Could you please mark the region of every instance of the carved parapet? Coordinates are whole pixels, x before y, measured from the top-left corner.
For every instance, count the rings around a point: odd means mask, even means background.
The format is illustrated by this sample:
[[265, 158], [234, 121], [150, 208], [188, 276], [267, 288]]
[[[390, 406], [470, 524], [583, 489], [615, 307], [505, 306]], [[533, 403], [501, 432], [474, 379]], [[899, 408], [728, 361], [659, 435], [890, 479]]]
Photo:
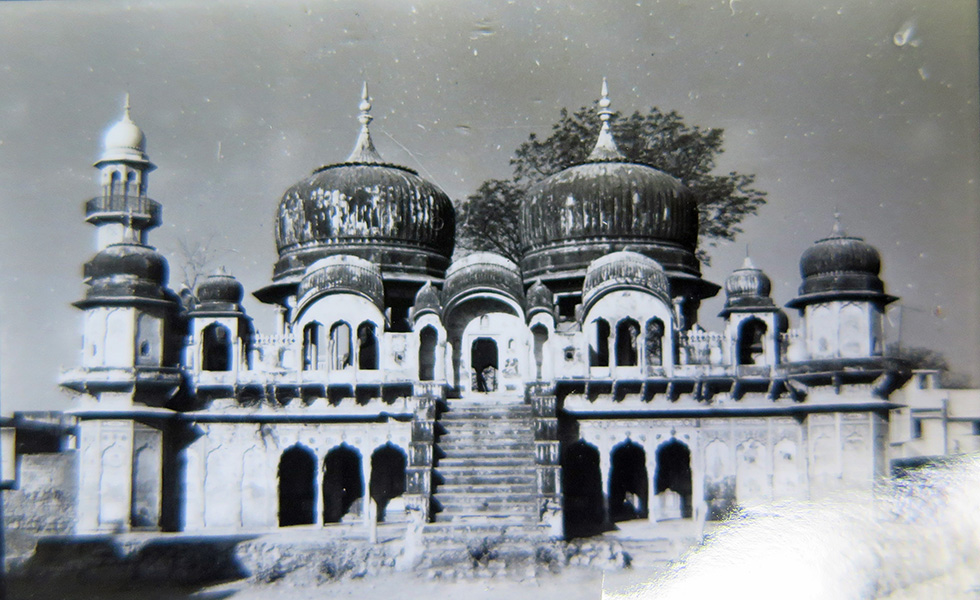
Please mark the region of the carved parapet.
[[557, 440], [558, 430], [558, 426], [557, 419], [551, 418], [537, 418], [535, 421], [535, 441], [544, 442]]
[[532, 409], [535, 417], [547, 417], [554, 418], [556, 415], [556, 410], [557, 404], [555, 395], [533, 395], [531, 398]]
[[535, 457], [537, 465], [555, 466], [560, 464], [560, 443], [556, 441], [535, 441]]

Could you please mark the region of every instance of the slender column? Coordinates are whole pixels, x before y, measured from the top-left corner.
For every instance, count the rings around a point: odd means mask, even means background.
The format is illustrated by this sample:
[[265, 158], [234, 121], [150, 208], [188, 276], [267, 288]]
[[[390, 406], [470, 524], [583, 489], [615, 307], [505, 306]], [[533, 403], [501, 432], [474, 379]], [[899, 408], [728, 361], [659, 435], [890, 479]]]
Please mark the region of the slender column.
[[600, 468], [602, 484], [603, 509], [604, 513], [604, 522], [608, 523], [611, 520], [609, 508], [610, 498], [609, 498], [611, 463], [609, 443], [598, 443], [597, 446], [600, 456]]
[[317, 452], [314, 479], [315, 483], [314, 498], [315, 512], [313, 522], [322, 526], [326, 524], [324, 520], [324, 482], [326, 474], [325, 471], [325, 455], [321, 456]]
[[362, 453], [361, 465], [363, 481], [362, 516], [364, 520], [364, 524], [369, 536], [373, 536], [376, 541], [376, 513], [372, 510], [373, 504], [370, 494], [371, 460], [371, 456]]

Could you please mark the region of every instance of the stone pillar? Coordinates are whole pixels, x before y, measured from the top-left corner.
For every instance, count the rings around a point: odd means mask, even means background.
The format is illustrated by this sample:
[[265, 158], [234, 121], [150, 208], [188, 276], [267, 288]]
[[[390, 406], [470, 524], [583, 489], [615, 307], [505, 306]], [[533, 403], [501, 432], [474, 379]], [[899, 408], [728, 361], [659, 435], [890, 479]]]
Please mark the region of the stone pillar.
[[603, 443], [597, 440], [597, 447], [600, 457], [600, 469], [602, 484], [604, 523], [609, 523], [611, 519], [609, 508], [609, 496], [611, 468], [611, 458], [610, 454], [611, 450], [609, 443]]
[[646, 466], [648, 478], [648, 520], [656, 522], [659, 518], [659, 508], [656, 497], [656, 471], [657, 467], [656, 454], [656, 443], [653, 443], [651, 449], [646, 450]]
[[132, 501], [133, 422], [123, 420], [84, 420], [79, 423], [79, 435], [81, 443], [81, 456], [79, 471], [78, 521], [76, 527], [77, 533], [120, 532], [129, 531]]
[[362, 514], [363, 522], [370, 537], [371, 529], [374, 525], [371, 518], [377, 514], [372, 509], [372, 500], [370, 494], [371, 455], [365, 455], [362, 451], [361, 465], [364, 489], [362, 500]]
[[314, 508], [315, 512], [314, 517], [314, 524], [325, 525], [324, 518], [324, 485], [325, 471], [324, 464], [325, 456], [320, 456], [317, 453], [314, 478], [315, 479]]

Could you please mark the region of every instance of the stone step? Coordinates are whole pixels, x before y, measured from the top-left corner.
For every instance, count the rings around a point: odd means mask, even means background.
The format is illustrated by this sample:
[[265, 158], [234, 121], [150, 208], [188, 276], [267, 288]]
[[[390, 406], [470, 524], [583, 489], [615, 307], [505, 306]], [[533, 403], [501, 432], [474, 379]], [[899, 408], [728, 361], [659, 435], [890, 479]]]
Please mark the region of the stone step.
[[442, 416], [453, 414], [467, 414], [479, 416], [490, 415], [516, 415], [529, 416], [533, 414], [532, 406], [526, 405], [500, 406], [451, 404], [448, 409], [442, 412]]
[[447, 490], [437, 489], [434, 496], [443, 506], [454, 506], [496, 504], [506, 505], [533, 502], [537, 499], [533, 492], [521, 493], [510, 493], [506, 491], [491, 493], [473, 493], [461, 491], [459, 492]]
[[536, 484], [536, 473], [527, 471], [515, 472], [511, 469], [500, 471], [475, 473], [471, 470], [447, 471], [438, 471], [443, 481], [439, 486], [450, 485], [470, 486], [487, 485], [520, 485], [525, 484], [532, 485]]
[[446, 457], [439, 460], [452, 459], [485, 459], [491, 464], [496, 464], [497, 459], [503, 459], [526, 460], [529, 464], [534, 465], [535, 455], [533, 447], [515, 448], [498, 447], [494, 448], [481, 447], [477, 445], [448, 449], [440, 444], [440, 448], [446, 453]]
[[478, 505], [444, 505], [441, 511], [436, 514], [452, 515], [456, 514], [473, 515], [481, 515], [485, 513], [503, 516], [528, 515], [533, 515], [537, 517], [538, 509], [535, 503], [517, 503], [513, 504], [497, 503], [486, 503]]
[[524, 467], [533, 468], [535, 467], [533, 455], [518, 457], [506, 456], [492, 457], [480, 456], [460, 458], [455, 458], [451, 456], [444, 457], [437, 460], [436, 468], [464, 468], [470, 470], [481, 470], [487, 467], [509, 468]]
[[440, 441], [444, 439], [477, 440], [506, 439], [533, 441], [534, 429], [531, 427], [504, 427], [495, 429], [491, 427], [444, 427], [442, 432], [437, 436]]
[[522, 438], [514, 437], [497, 437], [489, 435], [475, 436], [464, 436], [446, 435], [439, 438], [437, 443], [442, 449], [451, 448], [475, 447], [494, 448], [534, 448], [534, 441], [529, 435]]
[[536, 486], [534, 480], [529, 482], [513, 483], [468, 484], [439, 484], [436, 489], [437, 493], [455, 494], [462, 493], [485, 494], [516, 493], [515, 494], [534, 494]]
[[423, 531], [424, 539], [446, 540], [455, 539], [469, 539], [496, 536], [506, 539], [520, 539], [545, 535], [550, 535], [550, 528], [546, 525], [537, 522], [529, 523], [525, 517], [512, 517], [490, 518], [483, 516], [468, 518], [458, 515], [453, 522], [436, 521], [425, 525]]

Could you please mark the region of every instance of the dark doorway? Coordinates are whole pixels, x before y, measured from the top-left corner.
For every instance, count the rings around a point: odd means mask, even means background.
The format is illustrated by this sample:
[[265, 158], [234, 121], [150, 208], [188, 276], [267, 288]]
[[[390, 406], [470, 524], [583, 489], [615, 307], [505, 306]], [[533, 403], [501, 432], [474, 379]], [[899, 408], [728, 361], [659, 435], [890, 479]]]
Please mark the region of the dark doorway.
[[672, 439], [657, 448], [656, 459], [657, 463], [655, 479], [655, 494], [659, 494], [667, 490], [672, 490], [681, 496], [681, 518], [690, 518], [692, 514], [692, 479], [690, 461], [690, 452], [687, 446], [678, 440]]
[[202, 331], [203, 343], [202, 371], [228, 371], [231, 367], [231, 355], [232, 349], [230, 332], [228, 328], [214, 322]]
[[361, 457], [357, 450], [344, 443], [328, 452], [324, 460], [323, 497], [324, 523], [337, 523], [350, 510], [355, 501], [364, 495], [364, 486], [361, 467]]
[[322, 346], [323, 328], [321, 324], [317, 322], [311, 322], [304, 327], [303, 332], [303, 370], [315, 370], [320, 368], [320, 350]]
[[436, 349], [438, 335], [435, 329], [431, 326], [426, 326], [421, 330], [419, 341], [419, 354], [418, 358], [419, 366], [419, 379], [422, 381], [432, 381], [435, 377]]
[[596, 345], [591, 362], [592, 366], [603, 367], [609, 366], [609, 340], [611, 331], [609, 323], [605, 320], [601, 318], [595, 321], [596, 331]]
[[496, 342], [489, 338], [478, 338], [472, 343], [471, 364], [474, 372], [475, 386], [476, 391], [485, 393], [495, 391], [497, 387], [497, 375], [499, 367], [498, 360], [498, 351]]
[[619, 322], [617, 326], [616, 337], [616, 366], [637, 366], [637, 341], [640, 331], [639, 324], [635, 320], [627, 318]]
[[609, 500], [610, 516], [613, 521], [618, 521], [648, 517], [648, 477], [645, 452], [639, 444], [628, 440], [612, 449]]
[[404, 452], [389, 442], [376, 450], [371, 457], [371, 477], [369, 485], [369, 491], [371, 498], [377, 503], [377, 521], [382, 522], [385, 518], [385, 510], [390, 500], [403, 494], [406, 488], [406, 477], [407, 457]]
[[360, 325], [357, 330], [358, 344], [358, 368], [362, 370], [378, 370], [378, 342], [374, 324], [366, 322]]
[[761, 364], [764, 351], [764, 338], [767, 331], [767, 326], [761, 319], [755, 318], [745, 320], [739, 326], [737, 354], [738, 365], [748, 365]]
[[286, 450], [282, 455], [279, 465], [278, 475], [279, 479], [279, 525], [283, 527], [295, 525], [313, 524], [315, 520], [315, 457], [312, 451], [305, 447], [297, 444]]
[[344, 322], [340, 322], [333, 325], [330, 331], [331, 369], [340, 370], [352, 366], [351, 337], [351, 326]]
[[599, 453], [597, 448], [582, 440], [566, 445], [562, 455], [562, 480], [565, 528], [566, 537], [582, 537], [598, 534], [607, 529], [606, 522]]
[[534, 343], [534, 357], [536, 372], [536, 380], [543, 380], [544, 348], [545, 344], [548, 340], [548, 329], [544, 326], [539, 324], [532, 327], [532, 331]]

